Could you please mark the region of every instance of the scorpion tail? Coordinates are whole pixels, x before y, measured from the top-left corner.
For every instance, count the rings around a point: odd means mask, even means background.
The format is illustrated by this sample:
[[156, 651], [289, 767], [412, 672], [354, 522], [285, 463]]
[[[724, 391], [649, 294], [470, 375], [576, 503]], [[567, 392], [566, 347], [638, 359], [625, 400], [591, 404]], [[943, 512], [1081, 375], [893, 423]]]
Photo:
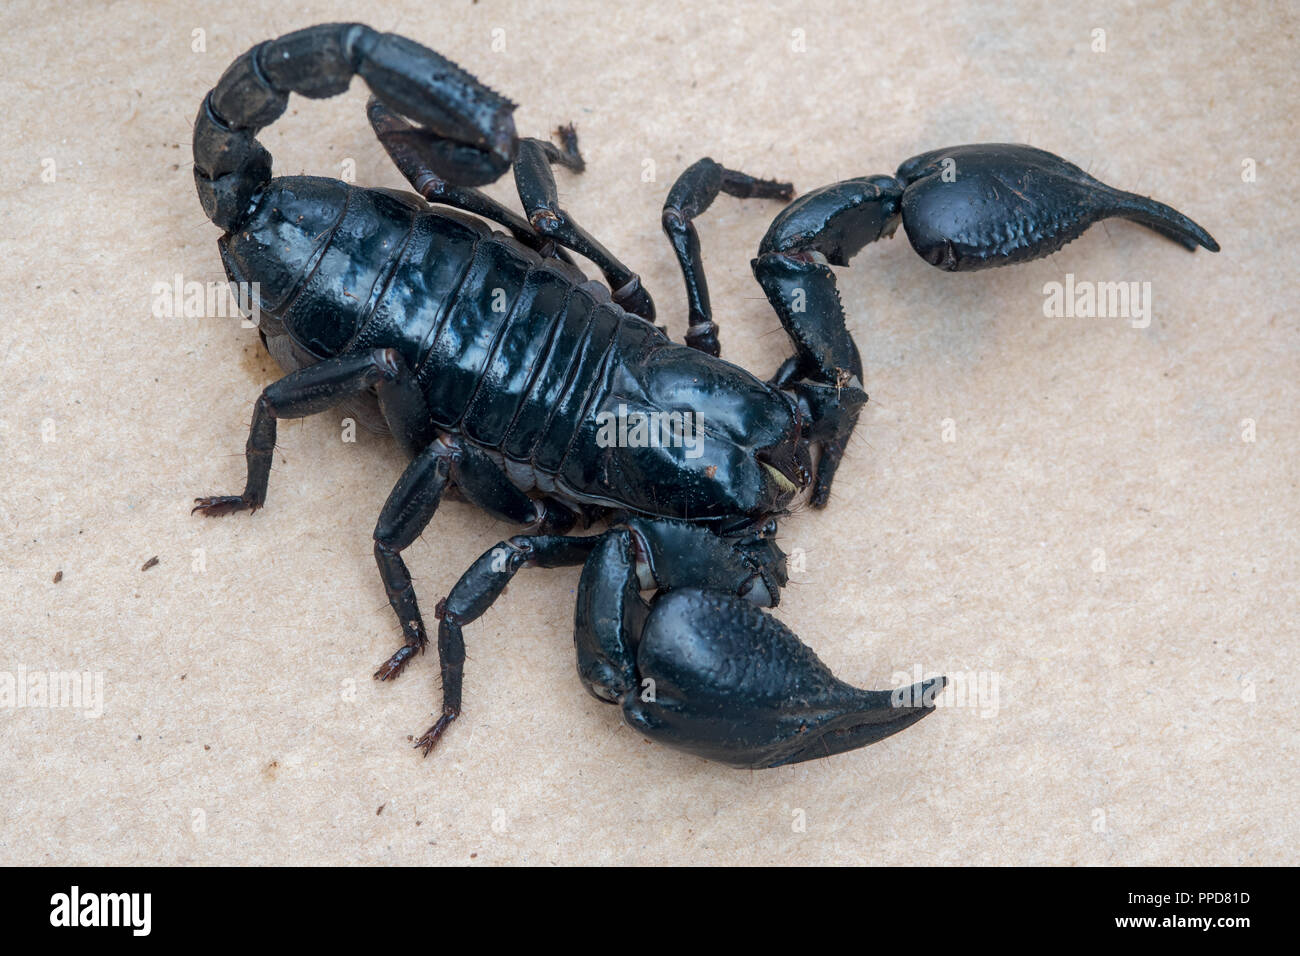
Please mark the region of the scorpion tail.
[[284, 113], [290, 92], [323, 99], [346, 91], [354, 74], [364, 77], [377, 100], [423, 127], [436, 145], [437, 172], [457, 185], [479, 185], [497, 179], [509, 166], [515, 151], [514, 104], [444, 57], [408, 39], [354, 24], [320, 24], [257, 45], [234, 61], [203, 100], [193, 130], [195, 182], [205, 214], [227, 232], [237, 231], [271, 176], [271, 154], [255, 139], [257, 133]]

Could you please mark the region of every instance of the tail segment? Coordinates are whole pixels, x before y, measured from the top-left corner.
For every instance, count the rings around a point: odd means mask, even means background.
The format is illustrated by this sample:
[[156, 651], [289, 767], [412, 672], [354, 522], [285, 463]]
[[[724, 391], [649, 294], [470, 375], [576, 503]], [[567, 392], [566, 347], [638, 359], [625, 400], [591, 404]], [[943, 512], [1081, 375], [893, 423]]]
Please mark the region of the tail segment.
[[362, 24], [321, 24], [256, 45], [233, 62], [205, 98], [196, 119], [193, 142], [195, 183], [205, 214], [228, 233], [237, 230], [271, 175], [271, 155], [254, 137], [284, 113], [290, 92], [321, 99], [345, 92], [355, 74], [364, 77], [376, 97], [392, 110], [418, 123], [437, 149], [439, 174], [458, 185], [477, 185], [497, 179], [508, 167], [515, 152], [514, 104], [444, 57], [412, 41], [393, 34], [381, 34]]

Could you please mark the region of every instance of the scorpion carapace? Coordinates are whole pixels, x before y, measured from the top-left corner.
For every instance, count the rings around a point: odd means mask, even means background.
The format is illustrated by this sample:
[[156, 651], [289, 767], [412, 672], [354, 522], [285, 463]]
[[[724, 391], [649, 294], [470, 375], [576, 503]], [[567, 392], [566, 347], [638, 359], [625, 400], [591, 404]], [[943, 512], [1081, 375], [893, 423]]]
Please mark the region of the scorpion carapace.
[[[410, 457], [376, 522], [374, 549], [384, 588], [403, 632], [403, 644], [374, 676], [391, 680], [427, 645], [426, 631], [402, 552], [425, 529], [447, 488], [524, 531], [482, 554], [437, 607], [443, 703], [436, 723], [416, 743], [427, 754], [461, 711], [463, 627], [485, 612], [520, 568], [582, 565], [574, 630], [579, 675], [590, 693], [620, 706], [628, 723], [648, 737], [735, 766], [770, 767], [851, 750], [897, 732], [930, 712], [943, 677], [890, 691], [862, 691], [837, 680], [806, 645], [768, 613], [786, 582], [785, 558], [775, 541], [777, 519], [804, 497], [822, 507], [866, 397], [860, 355], [847, 329], [831, 268], [902, 224], [917, 252], [942, 269], [963, 270], [1032, 259], [1052, 252], [1103, 217], [1126, 216], [1186, 245], [1218, 249], [1205, 231], [1166, 205], [1111, 189], [1053, 154], [1019, 145], [964, 146], [925, 154], [903, 164], [897, 174], [847, 180], [805, 195], [780, 212], [762, 242], [752, 270], [793, 342], [794, 352], [766, 382], [721, 359], [693, 220], [720, 194], [789, 201], [791, 185], [751, 177], [704, 158], [684, 171], [668, 193], [661, 222], [681, 265], [690, 310], [684, 346], [653, 324], [654, 308], [638, 277], [560, 208], [551, 167], [584, 168], [573, 127], [558, 130], [559, 144], [516, 136], [511, 103], [447, 60], [410, 40], [355, 24], [329, 24], [261, 43], [234, 61], [202, 103], [194, 131], [195, 179], [205, 213], [225, 231], [219, 243], [228, 277], [257, 289], [260, 336], [285, 373], [257, 399], [247, 445], [247, 483], [241, 495], [198, 498], [196, 510], [210, 516], [260, 508], [265, 500], [278, 419], [300, 417], [367, 400]], [[284, 112], [289, 93], [325, 98], [346, 90], [355, 74], [370, 85], [369, 119], [382, 145], [420, 196], [311, 177], [272, 177], [270, 157], [255, 135]], [[475, 189], [512, 168], [525, 218]], [[606, 284], [586, 279], [569, 252], [594, 262]], [[599, 534], [567, 535], [578, 522], [603, 522]]]

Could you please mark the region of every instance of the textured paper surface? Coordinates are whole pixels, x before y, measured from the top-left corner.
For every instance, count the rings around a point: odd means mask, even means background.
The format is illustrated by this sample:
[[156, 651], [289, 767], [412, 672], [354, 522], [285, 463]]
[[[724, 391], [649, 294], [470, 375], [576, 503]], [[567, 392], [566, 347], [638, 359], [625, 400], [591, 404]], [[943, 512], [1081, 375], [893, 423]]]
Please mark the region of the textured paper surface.
[[[1296, 23], [1282, 9], [1171, 4], [656, 4], [634, 9], [569, 2], [515, 6], [487, 1], [260, 7], [252, 3], [14, 6], [0, 41], [7, 132], [0, 146], [0, 311], [0, 672], [100, 674], [103, 716], [46, 706], [0, 708], [0, 863], [1114, 863], [1295, 863], [1297, 546]], [[403, 462], [395, 449], [366, 434], [344, 444], [337, 413], [282, 425], [266, 510], [212, 521], [188, 515], [194, 495], [239, 491], [251, 403], [276, 373], [253, 333], [232, 319], [154, 316], [155, 283], [221, 281], [215, 229], [201, 214], [190, 177], [190, 124], [203, 95], [250, 44], [311, 23], [359, 17], [437, 48], [519, 102], [519, 130], [536, 135], [575, 120], [590, 169], [557, 177], [572, 214], [643, 276], [674, 336], [686, 328], [680, 279], [659, 227], [659, 208], [675, 175], [701, 155], [807, 189], [850, 176], [889, 171], [916, 152], [963, 142], [1024, 141], [1059, 153], [1113, 184], [1170, 202], [1209, 228], [1225, 251], [1192, 254], [1130, 223], [1107, 222], [1046, 261], [978, 274], [944, 275], [913, 255], [902, 236], [866, 249], [839, 280], [872, 394], [828, 510], [788, 518], [781, 543], [805, 559], [777, 612], [846, 680], [879, 688], [921, 672], [973, 676], [983, 693], [863, 752], [775, 771], [742, 773], [648, 744], [579, 686], [569, 634], [577, 571], [524, 572], [468, 636], [464, 716], [428, 761], [409, 748], [437, 705], [436, 659], [426, 655], [393, 686], [369, 678], [400, 641], [372, 559], [370, 531]], [[699, 224], [726, 357], [767, 375], [790, 349], [747, 267], [776, 206], [721, 197]], [[298, 100], [264, 137], [280, 172], [339, 175], [350, 162], [360, 184], [404, 185], [369, 133], [361, 82], [331, 101]], [[512, 529], [451, 501], [407, 555], [427, 614], [471, 561]], [[1153, 319], [1044, 317], [1045, 284], [1075, 280], [1150, 282]], [[509, 176], [489, 191], [514, 205]]]

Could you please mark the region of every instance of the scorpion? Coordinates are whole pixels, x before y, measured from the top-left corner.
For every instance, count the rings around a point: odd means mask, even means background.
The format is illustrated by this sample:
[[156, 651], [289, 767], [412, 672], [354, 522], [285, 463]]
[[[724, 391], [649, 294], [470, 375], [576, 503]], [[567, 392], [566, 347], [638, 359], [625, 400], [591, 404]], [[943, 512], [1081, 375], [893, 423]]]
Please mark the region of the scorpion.
[[[278, 422], [349, 406], [394, 437], [409, 460], [376, 520], [373, 548], [384, 591], [401, 627], [402, 645], [373, 676], [392, 681], [430, 641], [402, 552], [421, 535], [448, 491], [521, 530], [478, 557], [436, 608], [442, 699], [436, 722], [414, 744], [427, 756], [462, 710], [463, 629], [486, 612], [521, 568], [581, 566], [573, 623], [577, 668], [584, 687], [648, 739], [739, 768], [775, 767], [853, 750], [899, 732], [934, 710], [943, 676], [890, 690], [863, 690], [837, 679], [811, 648], [769, 613], [788, 580], [785, 554], [775, 541], [778, 520], [803, 503], [822, 508], [866, 399], [863, 368], [830, 270], [902, 225], [914, 251], [941, 270], [963, 271], [1028, 261], [1054, 252], [1101, 219], [1122, 216], [1191, 248], [1220, 248], [1204, 229], [1166, 204], [1109, 187], [1053, 153], [1018, 144], [965, 145], [922, 153], [889, 174], [852, 178], [793, 198], [792, 185], [753, 177], [704, 158], [685, 169], [667, 194], [661, 221], [683, 275], [689, 316], [684, 344], [670, 340], [640, 279], [559, 206], [553, 167], [584, 170], [574, 127], [557, 129], [554, 142], [516, 135], [512, 103], [443, 56], [411, 40], [359, 24], [323, 24], [260, 43], [234, 60], [203, 100], [193, 128], [194, 176], [203, 211], [224, 232], [217, 243], [228, 279], [255, 290], [260, 340], [285, 373], [257, 398], [246, 445], [247, 480], [242, 494], [197, 498], [194, 511], [214, 517], [264, 505]], [[752, 270], [795, 351], [766, 381], [722, 359], [694, 222], [720, 194], [787, 202], [762, 239]], [[255, 136], [284, 113], [290, 93], [321, 99], [346, 91], [355, 74], [369, 85], [368, 118], [381, 144], [418, 195], [313, 176], [272, 177], [271, 157]], [[609, 440], [609, 415], [689, 418], [696, 441]], [[511, 169], [526, 218], [479, 191]], [[593, 262], [606, 281], [589, 280], [570, 253]]]

